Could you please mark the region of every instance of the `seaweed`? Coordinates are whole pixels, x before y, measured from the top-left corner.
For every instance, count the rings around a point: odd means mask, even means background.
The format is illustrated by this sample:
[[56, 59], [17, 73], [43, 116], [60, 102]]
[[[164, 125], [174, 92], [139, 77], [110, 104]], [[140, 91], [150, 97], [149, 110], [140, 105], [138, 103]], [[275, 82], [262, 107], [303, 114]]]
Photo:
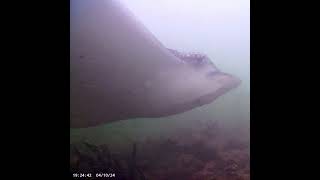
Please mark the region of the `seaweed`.
[[[137, 151], [136, 144], [133, 145], [133, 149], [130, 157], [126, 162], [120, 157], [116, 157], [116, 155], [111, 153], [108, 146], [99, 146], [91, 144], [87, 142], [82, 142], [83, 148], [81, 152], [77, 146], [72, 146], [71, 156], [76, 156], [80, 159], [75, 163], [70, 162], [70, 169], [71, 173], [79, 172], [84, 173], [114, 173], [117, 180], [145, 180], [147, 179], [144, 174], [142, 170], [137, 166], [136, 157]], [[123, 160], [127, 165], [127, 167], [122, 164]]]

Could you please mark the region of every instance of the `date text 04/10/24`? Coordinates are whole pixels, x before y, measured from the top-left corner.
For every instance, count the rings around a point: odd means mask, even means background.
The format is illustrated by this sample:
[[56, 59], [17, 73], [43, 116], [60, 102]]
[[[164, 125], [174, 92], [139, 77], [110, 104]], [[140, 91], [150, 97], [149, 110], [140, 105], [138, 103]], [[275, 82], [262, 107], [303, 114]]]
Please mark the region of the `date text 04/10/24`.
[[[89, 178], [93, 177], [92, 173], [73, 173], [73, 177], [76, 178]], [[107, 178], [111, 177], [109, 178], [115, 177], [115, 173], [97, 173], [96, 172], [95, 177]]]

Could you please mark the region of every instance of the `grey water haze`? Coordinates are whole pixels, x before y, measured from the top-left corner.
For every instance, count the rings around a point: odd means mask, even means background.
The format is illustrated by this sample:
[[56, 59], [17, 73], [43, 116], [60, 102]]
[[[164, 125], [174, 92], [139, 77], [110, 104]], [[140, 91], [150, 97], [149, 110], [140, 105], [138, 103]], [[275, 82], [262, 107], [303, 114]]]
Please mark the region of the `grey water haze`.
[[200, 52], [206, 54], [219, 69], [234, 75], [239, 78], [242, 82], [240, 86], [225, 94], [212, 103], [186, 112], [167, 117], [157, 118], [141, 118], [121, 121], [90, 128], [80, 129], [71, 129], [71, 142], [79, 141], [84, 139], [94, 143], [101, 144], [108, 142], [116, 145], [136, 141], [141, 141], [151, 138], [171, 137], [177, 132], [192, 131], [196, 131], [197, 127], [208, 121], [214, 122], [218, 121], [223, 129], [223, 133], [227, 136], [237, 136], [246, 140], [249, 140], [250, 104], [250, 11], [249, 0], [227, 0], [223, 1], [211, 0], [168, 0], [158, 1], [136, 0], [120, 0], [143, 24], [164, 46], [186, 52]]

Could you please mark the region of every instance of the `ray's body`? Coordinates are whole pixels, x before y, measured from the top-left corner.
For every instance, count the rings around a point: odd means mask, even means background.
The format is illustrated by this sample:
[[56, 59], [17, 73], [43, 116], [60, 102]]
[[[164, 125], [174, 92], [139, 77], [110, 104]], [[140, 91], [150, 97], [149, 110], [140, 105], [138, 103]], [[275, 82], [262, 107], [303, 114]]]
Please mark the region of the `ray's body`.
[[71, 126], [76, 128], [94, 126], [113, 121], [142, 117], [161, 117], [183, 112], [211, 102], [218, 97], [237, 86], [240, 82], [237, 78], [218, 70], [208, 57], [202, 54], [186, 54], [165, 47], [132, 15], [130, 11], [114, 0], [71, 0], [70, 51], [70, 76]]

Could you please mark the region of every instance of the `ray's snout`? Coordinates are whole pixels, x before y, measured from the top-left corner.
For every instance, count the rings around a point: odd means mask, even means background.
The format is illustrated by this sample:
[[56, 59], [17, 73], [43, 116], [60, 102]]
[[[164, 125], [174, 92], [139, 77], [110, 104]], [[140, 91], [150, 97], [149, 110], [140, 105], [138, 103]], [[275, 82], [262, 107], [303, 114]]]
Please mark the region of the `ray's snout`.
[[232, 90], [239, 86], [241, 84], [241, 80], [238, 78], [232, 75], [218, 71], [207, 72], [207, 78], [211, 80], [210, 81], [213, 86], [219, 86], [212, 92], [207, 94], [200, 97], [193, 103], [195, 107], [204, 105], [208, 104], [212, 102], [219, 97], [227, 92]]

